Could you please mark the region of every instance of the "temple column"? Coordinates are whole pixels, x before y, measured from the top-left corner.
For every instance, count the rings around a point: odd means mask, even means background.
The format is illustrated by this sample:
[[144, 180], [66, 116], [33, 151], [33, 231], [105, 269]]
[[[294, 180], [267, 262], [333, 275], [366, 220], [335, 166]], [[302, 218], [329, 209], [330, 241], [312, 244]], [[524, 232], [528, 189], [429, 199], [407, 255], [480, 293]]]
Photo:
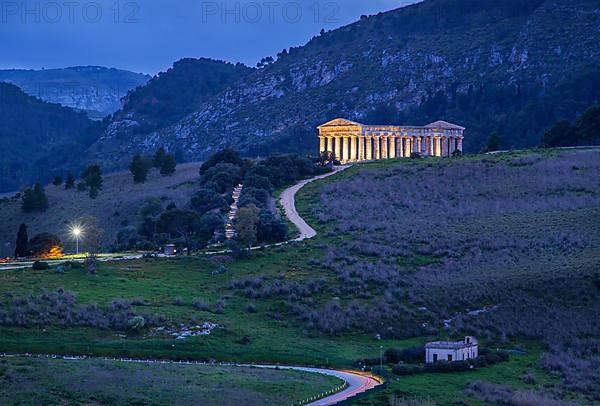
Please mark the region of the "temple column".
[[446, 137], [442, 137], [442, 157], [447, 157], [448, 145], [448, 138]]
[[415, 137], [415, 144], [416, 146], [415, 151], [416, 153], [420, 153], [421, 151], [421, 137]]
[[381, 159], [387, 159], [389, 158], [388, 153], [388, 137], [386, 136], [382, 136], [381, 139]]
[[452, 137], [449, 139], [450, 143], [449, 155], [452, 156], [453, 156], [453, 154], [456, 149], [456, 143], [455, 145], [456, 139], [453, 137]]
[[341, 141], [342, 137], [341, 136], [337, 136], [336, 138], [335, 136], [335, 155], [336, 159], [341, 161], [342, 160], [342, 156]]
[[364, 154], [364, 137], [361, 135], [359, 135], [358, 138], [358, 160], [359, 162], [364, 160], [365, 159]]
[[342, 153], [341, 158], [342, 162], [346, 162], [348, 159], [348, 138], [347, 136], [343, 136], [342, 139]]
[[396, 137], [393, 135], [389, 137], [390, 144], [389, 149], [389, 158], [392, 159], [396, 158]]
[[460, 136], [457, 140], [457, 149], [461, 151], [462, 154], [463, 148], [463, 138], [461, 137]]
[[373, 148], [374, 146], [373, 155], [374, 155], [373, 159], [377, 160], [381, 159], [380, 152], [379, 144], [380, 138], [379, 136], [375, 136], [373, 137], [374, 143]]
[[330, 136], [328, 137], [327, 138], [327, 151], [332, 153], [333, 155], [335, 150], [334, 143], [334, 137]]
[[349, 161], [353, 161], [355, 159], [356, 141], [355, 136], [350, 136], [348, 137], [349, 141], [348, 158]]
[[428, 147], [428, 155], [434, 155], [433, 144], [433, 139], [432, 137], [428, 137], [427, 141]]
[[319, 136], [320, 144], [320, 153], [322, 153], [326, 152], [326, 138], [323, 136]]
[[367, 136], [365, 137], [366, 145], [366, 158], [367, 160], [371, 160], [373, 159], [372, 150], [372, 136]]

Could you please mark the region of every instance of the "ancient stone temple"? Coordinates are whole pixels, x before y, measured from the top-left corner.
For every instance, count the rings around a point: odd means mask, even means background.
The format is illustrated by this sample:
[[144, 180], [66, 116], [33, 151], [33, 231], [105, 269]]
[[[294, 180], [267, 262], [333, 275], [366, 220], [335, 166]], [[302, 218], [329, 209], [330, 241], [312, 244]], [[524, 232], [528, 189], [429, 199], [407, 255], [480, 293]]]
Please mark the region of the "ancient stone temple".
[[408, 126], [365, 125], [344, 119], [336, 119], [318, 127], [320, 143], [320, 152], [332, 152], [343, 163], [409, 157], [414, 153], [419, 153], [425, 156], [434, 156], [443, 157], [452, 156], [455, 151], [462, 151], [464, 127], [442, 121], [437, 121], [422, 127]]

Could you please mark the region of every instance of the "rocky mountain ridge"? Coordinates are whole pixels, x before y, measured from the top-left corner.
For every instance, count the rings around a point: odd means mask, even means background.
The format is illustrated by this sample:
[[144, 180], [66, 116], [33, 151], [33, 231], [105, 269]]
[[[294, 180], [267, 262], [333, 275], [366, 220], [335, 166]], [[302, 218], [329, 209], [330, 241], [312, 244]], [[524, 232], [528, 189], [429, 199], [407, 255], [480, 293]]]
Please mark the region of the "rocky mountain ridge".
[[16, 85], [29, 95], [50, 103], [55, 103], [86, 112], [90, 117], [98, 119], [115, 112], [121, 107], [121, 100], [129, 91], [145, 84], [152, 77], [148, 75], [117, 69], [94, 66], [80, 66], [58, 69], [24, 70], [20, 69], [0, 70], [0, 82], [6, 82]]
[[123, 158], [141, 150], [152, 150], [160, 146], [184, 151], [187, 159], [198, 160], [223, 147], [234, 147], [251, 156], [280, 151], [313, 152], [316, 147], [315, 126], [335, 117], [343, 117], [367, 123], [394, 123], [419, 125], [439, 119], [459, 123], [468, 128], [465, 146], [468, 151], [478, 151], [492, 131], [500, 133], [505, 147], [521, 147], [537, 145], [544, 131], [558, 119], [576, 116], [600, 97], [592, 84], [600, 81], [600, 8], [592, 0], [542, 0], [518, 1], [428, 0], [421, 3], [373, 16], [316, 37], [303, 47], [291, 49], [280, 54], [275, 62], [249, 74], [198, 106], [196, 111], [167, 127], [129, 136], [123, 141], [123, 132], [112, 125], [94, 150], [94, 158], [105, 159], [118, 151]]

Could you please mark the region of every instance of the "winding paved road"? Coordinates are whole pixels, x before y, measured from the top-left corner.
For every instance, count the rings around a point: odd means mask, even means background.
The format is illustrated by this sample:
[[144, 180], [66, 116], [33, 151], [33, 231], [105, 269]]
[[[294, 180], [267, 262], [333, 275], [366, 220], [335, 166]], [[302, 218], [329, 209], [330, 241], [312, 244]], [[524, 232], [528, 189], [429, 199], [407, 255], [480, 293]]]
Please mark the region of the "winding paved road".
[[[294, 370], [332, 376], [336, 377], [346, 382], [346, 387], [341, 391], [308, 404], [310, 406], [326, 406], [333, 405], [376, 387], [383, 383], [380, 379], [371, 375], [349, 370], [335, 370], [309, 367], [289, 366], [234, 364], [223, 363], [226, 365], [248, 367]], [[279, 245], [294, 241], [301, 241], [315, 237], [317, 233], [298, 213], [295, 206], [295, 196], [300, 189], [311, 182], [329, 177], [346, 169], [351, 166], [341, 166], [335, 168], [333, 172], [318, 176], [302, 181], [287, 189], [281, 194], [280, 201], [287, 217], [299, 229], [299, 235], [296, 239], [273, 245]], [[127, 362], [152, 363], [171, 363], [168, 361], [163, 361], [134, 359], [102, 358], [108, 360]], [[81, 359], [90, 357], [69, 357], [53, 355], [47, 355], [47, 357], [67, 359]], [[204, 364], [200, 362], [178, 362], [186, 364]], [[0, 354], [0, 357], [15, 356], [7, 354]], [[36, 356], [29, 354], [19, 354], [23, 356]], [[138, 258], [132, 256], [124, 259], [133, 259]], [[27, 267], [32, 266], [28, 262]], [[19, 267], [25, 265], [21, 263]]]
[[297, 228], [299, 232], [299, 236], [291, 241], [301, 241], [315, 237], [317, 233], [298, 213], [295, 206], [295, 197], [298, 191], [309, 183], [326, 178], [342, 171], [350, 167], [349, 164], [345, 166], [341, 166], [335, 167], [333, 171], [329, 173], [304, 180], [289, 188], [283, 191], [280, 197], [280, 202], [285, 212], [286, 216]]
[[[376, 377], [366, 374], [354, 371], [346, 370], [334, 370], [308, 367], [252, 364], [228, 363], [219, 363], [215, 365], [238, 367], [244, 367], [270, 369], [292, 370], [311, 373], [314, 373], [336, 377], [346, 382], [346, 388], [330, 396], [305, 404], [309, 406], [330, 406], [354, 396], [382, 384], [382, 381]], [[195, 365], [213, 365], [215, 364], [198, 361], [178, 361], [122, 358], [103, 357], [71, 356], [43, 354], [34, 354], [26, 353], [22, 354], [8, 353], [0, 353], [0, 358], [15, 357], [43, 358], [60, 359], [70, 361], [93, 359], [97, 359], [108, 361], [147, 364], [172, 364]]]

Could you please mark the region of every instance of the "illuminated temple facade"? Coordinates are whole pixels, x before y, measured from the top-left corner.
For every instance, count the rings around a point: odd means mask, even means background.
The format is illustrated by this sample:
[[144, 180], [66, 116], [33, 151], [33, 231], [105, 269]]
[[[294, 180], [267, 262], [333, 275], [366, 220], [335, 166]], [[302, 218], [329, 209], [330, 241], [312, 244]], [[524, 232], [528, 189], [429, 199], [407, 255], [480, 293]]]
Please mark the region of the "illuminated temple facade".
[[443, 157], [452, 156], [456, 150], [462, 152], [463, 144], [463, 133], [466, 128], [443, 121], [438, 121], [422, 127], [408, 126], [365, 125], [344, 119], [335, 119], [318, 127], [320, 144], [320, 152], [332, 152], [342, 163], [410, 157], [412, 153], [419, 153], [425, 156], [434, 156]]

